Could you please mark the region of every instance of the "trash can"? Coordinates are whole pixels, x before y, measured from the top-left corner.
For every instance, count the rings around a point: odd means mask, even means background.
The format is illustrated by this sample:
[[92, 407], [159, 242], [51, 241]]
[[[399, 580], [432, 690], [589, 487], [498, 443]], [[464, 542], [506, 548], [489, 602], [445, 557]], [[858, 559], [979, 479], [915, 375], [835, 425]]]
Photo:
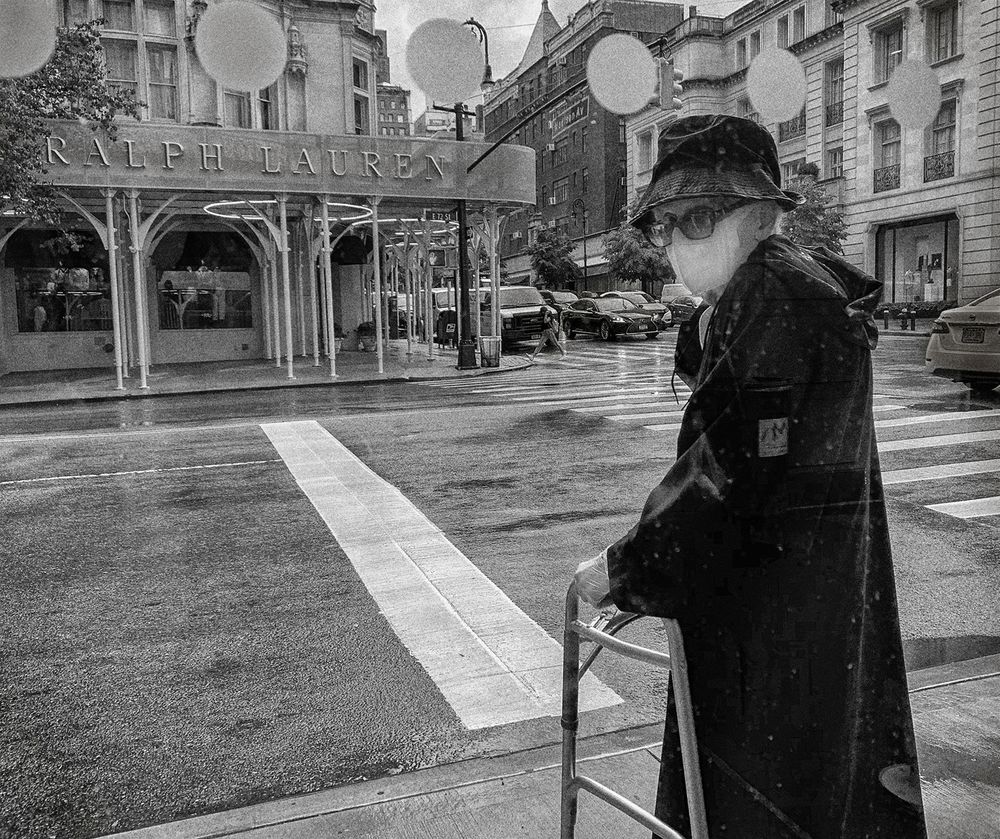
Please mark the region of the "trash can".
[[453, 310], [446, 310], [439, 313], [437, 320], [436, 335], [435, 333], [436, 342], [443, 346], [450, 345], [453, 347], [457, 346], [458, 341], [457, 322], [457, 313]]
[[500, 363], [501, 341], [501, 337], [485, 336], [480, 336], [480, 363], [481, 367], [499, 367]]

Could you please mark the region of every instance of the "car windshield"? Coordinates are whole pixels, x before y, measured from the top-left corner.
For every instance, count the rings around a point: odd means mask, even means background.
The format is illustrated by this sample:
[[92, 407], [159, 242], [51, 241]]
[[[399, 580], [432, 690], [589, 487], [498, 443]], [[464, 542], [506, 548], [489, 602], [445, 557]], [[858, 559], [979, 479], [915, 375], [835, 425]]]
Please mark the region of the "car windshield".
[[612, 312], [629, 311], [635, 311], [639, 308], [627, 299], [621, 298], [599, 298], [594, 300], [600, 311]]
[[650, 296], [642, 292], [624, 292], [622, 294], [623, 298], [628, 300], [633, 303], [641, 306], [641, 305], [654, 302]]
[[529, 306], [536, 306], [540, 307], [544, 305], [544, 301], [537, 289], [528, 287], [513, 287], [500, 290], [500, 294], [501, 308], [511, 308]]
[[555, 303], [570, 303], [575, 301], [578, 299], [577, 295], [571, 292], [555, 291], [549, 293]]
[[968, 304], [970, 306], [976, 306], [993, 299], [1000, 297], [1000, 288], [999, 288], [975, 300]]

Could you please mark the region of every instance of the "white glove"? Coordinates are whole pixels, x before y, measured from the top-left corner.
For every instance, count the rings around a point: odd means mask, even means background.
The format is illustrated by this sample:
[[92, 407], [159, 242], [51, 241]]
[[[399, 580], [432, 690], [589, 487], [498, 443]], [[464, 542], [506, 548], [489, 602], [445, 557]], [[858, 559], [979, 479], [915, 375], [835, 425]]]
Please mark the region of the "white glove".
[[575, 580], [579, 597], [586, 602], [598, 609], [606, 609], [614, 605], [610, 595], [610, 585], [607, 562], [607, 554], [605, 549], [600, 555], [579, 565], [575, 574]]

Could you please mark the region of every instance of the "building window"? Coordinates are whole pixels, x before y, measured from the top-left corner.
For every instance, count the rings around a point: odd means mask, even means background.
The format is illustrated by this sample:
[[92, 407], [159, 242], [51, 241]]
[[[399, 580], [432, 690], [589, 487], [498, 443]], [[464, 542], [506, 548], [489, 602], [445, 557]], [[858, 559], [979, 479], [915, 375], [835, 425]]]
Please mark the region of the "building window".
[[751, 62], [759, 55], [761, 47], [761, 34], [759, 30], [751, 33], [749, 42], [750, 46], [749, 57]]
[[587, 142], [588, 130], [585, 126], [581, 131], [581, 152], [585, 153], [587, 150]]
[[957, 100], [953, 98], [944, 101], [930, 129], [929, 146], [929, 153], [924, 160], [924, 181], [926, 182], [954, 176]]
[[223, 94], [224, 103], [223, 108], [223, 124], [228, 127], [245, 128], [251, 128], [251, 105], [249, 93], [224, 89]]
[[826, 85], [825, 126], [840, 125], [843, 121], [844, 66], [843, 57], [830, 62], [826, 66]]
[[555, 181], [553, 185], [553, 199], [556, 204], [563, 203], [569, 199], [569, 177], [564, 177]]
[[353, 71], [353, 84], [355, 88], [368, 91], [368, 65], [363, 61], [354, 58], [352, 65]]
[[114, 39], [103, 39], [102, 45], [104, 53], [105, 69], [109, 86], [116, 90], [127, 90], [132, 92], [134, 98], [138, 100], [137, 47], [136, 42]]
[[98, 16], [105, 19], [105, 29], [126, 32], [136, 32], [134, 0], [103, 0], [99, 3]]
[[778, 18], [777, 23], [777, 29], [776, 44], [778, 48], [783, 49], [787, 48], [789, 44], [789, 25], [788, 16], [785, 15]]
[[541, 203], [542, 207], [548, 206], [548, 189], [547, 185], [543, 184], [541, 188]]
[[738, 70], [747, 66], [747, 43], [745, 38], [740, 38], [736, 44], [736, 69]]
[[176, 47], [149, 43], [146, 48], [149, 73], [149, 118], [177, 121], [178, 117], [177, 108], [177, 90], [178, 76]]
[[894, 69], [903, 59], [903, 28], [902, 23], [898, 22], [874, 32], [875, 55], [874, 80], [876, 84], [888, 81]]
[[878, 192], [899, 188], [900, 184], [901, 140], [900, 126], [894, 119], [887, 119], [875, 124], [875, 158], [877, 166], [874, 171], [874, 180], [873, 191]]
[[262, 130], [278, 130], [276, 85], [272, 85], [271, 87], [260, 90], [258, 94], [258, 104], [260, 111], [260, 126]]
[[781, 165], [782, 175], [782, 182], [786, 183], [797, 176], [800, 167], [806, 163], [806, 157], [799, 157]]
[[356, 135], [365, 135], [369, 133], [369, 105], [367, 97], [354, 94], [354, 130]]
[[749, 98], [744, 97], [738, 101], [738, 115], [746, 119], [749, 119], [759, 123], [760, 119], [759, 113], [754, 110], [750, 101]]
[[639, 172], [644, 171], [652, 166], [652, 132], [644, 132], [638, 136], [638, 163], [637, 168]]
[[584, 167], [581, 171], [581, 192], [585, 194], [588, 190], [588, 179], [589, 171], [587, 167]]
[[827, 177], [832, 178], [838, 178], [843, 177], [843, 147], [836, 147], [827, 150]]
[[792, 39], [793, 43], [797, 43], [805, 38], [806, 34], [805, 19], [805, 5], [794, 10], [793, 15], [793, 22]]
[[177, 36], [174, 4], [173, 0], [144, 0], [144, 30], [146, 34], [173, 38]]
[[806, 129], [806, 121], [805, 106], [796, 117], [779, 124], [779, 141], [784, 141], [805, 135]]
[[88, 0], [63, 0], [60, 7], [61, 16], [60, 20], [60, 24], [65, 27], [71, 27], [86, 22], [91, 18]]
[[927, 10], [927, 50], [929, 63], [933, 63], [945, 60], [957, 54], [958, 50], [958, 4], [954, 1]]

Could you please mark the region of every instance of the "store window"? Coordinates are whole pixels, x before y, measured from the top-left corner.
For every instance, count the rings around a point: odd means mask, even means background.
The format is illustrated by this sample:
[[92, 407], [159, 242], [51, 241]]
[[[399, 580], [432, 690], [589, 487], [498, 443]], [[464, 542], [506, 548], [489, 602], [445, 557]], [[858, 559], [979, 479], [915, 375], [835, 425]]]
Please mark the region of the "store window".
[[11, 237], [4, 255], [5, 266], [14, 276], [18, 333], [69, 333], [103, 331], [111, 332], [112, 327], [112, 309], [107, 254], [94, 233], [86, 231], [71, 231], [68, 238], [52, 231], [19, 231]]
[[903, 60], [903, 26], [901, 22], [895, 22], [874, 32], [874, 56], [875, 64], [873, 72], [874, 83], [878, 84], [888, 81], [893, 71]]
[[927, 26], [927, 51], [929, 63], [933, 63], [946, 60], [958, 54], [958, 3], [954, 0], [929, 9], [926, 14]]
[[202, 264], [197, 270], [163, 271], [158, 284], [159, 326], [160, 330], [252, 329], [252, 305], [251, 278], [248, 272], [217, 270]]

